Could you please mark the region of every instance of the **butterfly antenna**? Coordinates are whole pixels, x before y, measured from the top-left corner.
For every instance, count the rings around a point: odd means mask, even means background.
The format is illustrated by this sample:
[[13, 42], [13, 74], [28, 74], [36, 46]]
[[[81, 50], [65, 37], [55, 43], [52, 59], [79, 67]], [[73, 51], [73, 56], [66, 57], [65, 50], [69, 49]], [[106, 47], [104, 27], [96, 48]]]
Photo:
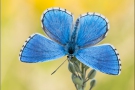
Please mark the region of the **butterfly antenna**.
[[55, 73], [65, 62], [67, 59], [61, 64], [60, 65], [56, 70], [51, 73], [51, 75]]

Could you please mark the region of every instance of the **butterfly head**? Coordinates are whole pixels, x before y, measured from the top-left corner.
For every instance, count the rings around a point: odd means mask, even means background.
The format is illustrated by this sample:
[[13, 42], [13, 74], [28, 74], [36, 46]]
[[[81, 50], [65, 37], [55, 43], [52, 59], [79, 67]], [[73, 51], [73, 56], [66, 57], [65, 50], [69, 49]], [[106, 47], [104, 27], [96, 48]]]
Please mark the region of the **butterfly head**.
[[67, 57], [68, 60], [72, 60], [74, 57], [74, 55], [72, 54], [68, 54]]

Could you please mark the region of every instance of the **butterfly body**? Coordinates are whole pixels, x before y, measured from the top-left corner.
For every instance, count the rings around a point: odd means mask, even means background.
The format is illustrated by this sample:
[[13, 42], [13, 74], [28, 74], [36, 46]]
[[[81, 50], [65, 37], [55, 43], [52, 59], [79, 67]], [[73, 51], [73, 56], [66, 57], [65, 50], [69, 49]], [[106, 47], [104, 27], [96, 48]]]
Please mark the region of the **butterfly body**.
[[75, 52], [78, 48], [78, 47], [75, 42], [75, 38], [73, 37], [71, 37], [71, 39], [68, 44], [68, 53], [70, 54], [74, 54]]
[[70, 61], [72, 57], [75, 57], [81, 62], [89, 67], [90, 67], [107, 74], [116, 75], [120, 74], [121, 68], [121, 64], [120, 59], [118, 53], [114, 47], [110, 44], [105, 44], [94, 46], [96, 44], [103, 40], [106, 36], [109, 28], [108, 20], [102, 15], [97, 13], [87, 13], [82, 15], [76, 20], [75, 25], [73, 21], [73, 16], [70, 12], [65, 9], [59, 8], [48, 8], [43, 14], [41, 18], [41, 24], [44, 31], [47, 35], [50, 38], [45, 37], [42, 35], [37, 33], [32, 35], [27, 39], [20, 52], [20, 60], [23, 62], [29, 63], [44, 62], [53, 60], [61, 57], [67, 55]]

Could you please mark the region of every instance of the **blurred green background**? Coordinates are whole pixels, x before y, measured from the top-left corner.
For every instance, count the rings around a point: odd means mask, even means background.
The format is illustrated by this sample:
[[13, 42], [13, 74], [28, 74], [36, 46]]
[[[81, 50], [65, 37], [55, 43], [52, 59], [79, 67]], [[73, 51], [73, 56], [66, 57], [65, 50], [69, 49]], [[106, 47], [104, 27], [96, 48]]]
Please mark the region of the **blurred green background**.
[[[110, 29], [107, 36], [100, 44], [106, 43], [110, 43], [114, 45], [117, 49], [120, 55], [122, 64], [122, 71], [119, 76], [115, 76], [109, 75], [99, 72], [98, 71], [96, 77], [97, 83], [93, 90], [134, 90], [134, 0], [1, 0], [1, 7], [2, 11], [1, 18], [1, 30], [2, 28], [1, 35], [2, 39], [1, 52], [1, 90], [76, 90], [71, 80], [71, 75], [67, 68], [67, 62], [53, 75], [50, 74], [67, 58], [65, 57], [51, 62], [41, 63], [37, 63], [33, 64], [25, 63], [20, 62], [18, 58], [19, 52], [24, 42], [28, 37], [30, 35], [36, 32], [40, 33], [45, 35], [41, 27], [40, 17], [44, 10], [50, 7], [56, 6], [64, 8], [68, 10], [74, 14], [76, 19], [80, 14], [87, 12], [97, 12], [102, 14], [108, 18], [110, 25]], [[87, 85], [86, 90], [89, 90], [89, 85]]]

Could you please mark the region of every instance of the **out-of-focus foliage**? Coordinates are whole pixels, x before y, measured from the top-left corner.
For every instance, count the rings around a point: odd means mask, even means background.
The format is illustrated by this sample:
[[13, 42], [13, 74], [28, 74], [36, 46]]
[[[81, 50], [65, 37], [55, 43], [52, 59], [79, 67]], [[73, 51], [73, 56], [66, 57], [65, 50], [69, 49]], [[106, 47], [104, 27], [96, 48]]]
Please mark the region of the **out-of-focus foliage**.
[[[68, 70], [68, 66], [66, 62], [55, 74], [51, 75], [51, 74], [62, 62], [66, 57], [50, 62], [42, 63], [31, 64], [23, 63], [18, 60], [19, 50], [20, 52], [21, 47], [28, 36], [36, 32], [44, 34], [43, 30], [41, 28], [40, 23], [40, 17], [43, 11], [49, 7], [58, 6], [66, 9], [70, 11], [74, 14], [76, 19], [81, 13], [90, 12], [97, 12], [102, 14], [108, 18], [110, 25], [110, 30], [107, 36], [101, 43], [110, 43], [114, 45], [117, 49], [120, 55], [122, 64], [122, 73], [118, 76], [112, 76], [98, 72], [95, 77], [97, 81], [96, 85], [93, 90], [134, 90], [134, 1], [132, 0], [1, 0], [1, 40], [2, 38], [1, 45], [1, 90], [76, 90], [72, 82], [70, 73]], [[88, 84], [85, 90], [89, 90]]]

